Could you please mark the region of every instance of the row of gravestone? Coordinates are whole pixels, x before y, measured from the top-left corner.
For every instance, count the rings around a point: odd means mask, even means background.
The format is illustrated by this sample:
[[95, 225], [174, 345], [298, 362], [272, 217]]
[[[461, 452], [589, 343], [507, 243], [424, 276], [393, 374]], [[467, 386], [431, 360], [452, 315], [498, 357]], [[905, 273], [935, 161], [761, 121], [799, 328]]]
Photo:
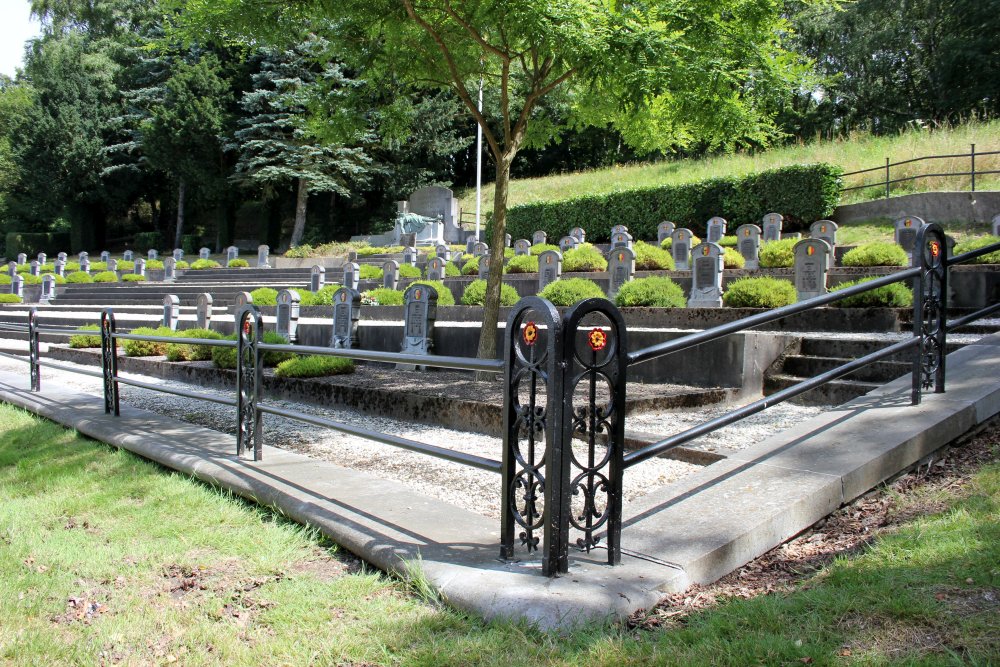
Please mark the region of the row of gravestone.
[[[270, 248], [266, 245], [259, 245], [257, 268], [270, 268], [269, 261]], [[239, 249], [235, 246], [231, 246], [225, 249], [227, 263], [239, 258]], [[184, 250], [175, 248], [170, 257], [176, 262], [182, 261], [184, 257]], [[78, 253], [78, 261], [81, 265], [81, 271], [85, 263], [89, 266], [89, 253], [85, 252]], [[141, 259], [136, 260], [134, 251], [125, 249], [122, 259], [126, 261], [142, 261]], [[26, 254], [20, 253], [12, 264], [19, 266], [29, 263]], [[211, 249], [204, 247], [199, 250], [199, 259], [209, 259], [211, 255]], [[159, 254], [156, 249], [149, 249], [146, 260], [159, 260]], [[100, 255], [100, 261], [107, 263], [113, 261], [109, 251], [102, 251]], [[36, 259], [38, 265], [44, 265], [48, 259], [46, 253], [39, 253]], [[57, 261], [66, 262], [68, 258], [67, 252], [60, 252], [57, 256]]]

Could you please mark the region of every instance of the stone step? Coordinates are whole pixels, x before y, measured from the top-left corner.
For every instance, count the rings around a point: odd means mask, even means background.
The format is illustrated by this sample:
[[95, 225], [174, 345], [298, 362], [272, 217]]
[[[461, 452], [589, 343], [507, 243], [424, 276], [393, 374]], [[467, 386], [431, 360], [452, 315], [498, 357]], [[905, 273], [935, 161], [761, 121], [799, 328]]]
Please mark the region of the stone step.
[[[882, 385], [878, 383], [844, 380], [836, 380], [827, 384], [804, 393], [792, 399], [793, 403], [805, 405], [838, 405], [864, 395]], [[782, 373], [766, 376], [764, 383], [764, 392], [765, 396], [769, 395], [798, 383], [806, 379]]]
[[[794, 355], [785, 358], [782, 368], [782, 372], [799, 378], [810, 378], [848, 363], [852, 359], [846, 358]], [[868, 365], [863, 368], [844, 377], [845, 380], [856, 380], [867, 382], [887, 383], [911, 371], [913, 365], [904, 361], [879, 361]]]
[[[888, 340], [852, 339], [829, 337], [807, 336], [802, 338], [799, 353], [804, 356], [844, 358], [853, 359], [867, 355], [887, 347], [897, 341]], [[912, 357], [912, 351], [904, 351], [882, 361], [909, 361]], [[961, 348], [963, 343], [948, 342], [946, 346], [949, 353]]]

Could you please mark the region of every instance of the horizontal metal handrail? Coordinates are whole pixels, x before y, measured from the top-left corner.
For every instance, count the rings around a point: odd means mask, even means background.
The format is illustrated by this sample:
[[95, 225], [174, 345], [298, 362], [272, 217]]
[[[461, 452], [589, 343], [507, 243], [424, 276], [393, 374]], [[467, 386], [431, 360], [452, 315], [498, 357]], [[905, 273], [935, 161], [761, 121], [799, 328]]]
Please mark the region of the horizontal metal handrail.
[[319, 346], [305, 346], [282, 344], [258, 343], [257, 348], [263, 351], [287, 352], [299, 354], [309, 354], [340, 357], [368, 361], [409, 364], [464, 370], [496, 372], [502, 372], [504, 368], [504, 361], [464, 357], [408, 354], [356, 349], [337, 349]]
[[502, 467], [501, 461], [446, 449], [432, 445], [355, 426], [262, 403], [258, 403], [258, 409], [262, 412], [312, 424], [370, 440], [424, 454], [500, 474]]
[[100, 329], [61, 329], [50, 327], [35, 327], [39, 334], [67, 336], [80, 335], [101, 336]]
[[963, 327], [979, 319], [1000, 311], [1000, 303], [996, 303], [964, 316], [947, 322], [947, 329], [949, 333], [954, 329]]
[[177, 337], [146, 335], [141, 335], [115, 332], [110, 335], [117, 339], [150, 342], [173, 343], [189, 345], [200, 345], [220, 347], [228, 347], [232, 348], [237, 347], [238, 343], [234, 340], [218, 339], [183, 338]]
[[1000, 251], [1000, 242], [998, 242], [948, 258], [947, 262], [949, 266], [959, 264], [967, 263], [982, 256], [995, 252]]
[[7, 358], [14, 360], [30, 363], [30, 357], [25, 355], [24, 356], [5, 352], [0, 351], [0, 357]]
[[154, 391], [158, 391], [188, 398], [204, 400], [232, 407], [237, 407], [237, 400], [199, 392], [194, 392], [181, 389], [176, 389], [144, 382], [119, 375], [115, 375], [113, 379], [120, 383], [129, 385]]
[[627, 454], [623, 458], [625, 469], [686, 443], [694, 439], [764, 410], [859, 369], [868, 364], [918, 345], [921, 340], [917, 337], [913, 337], [864, 356], [774, 393], [764, 398], [674, 435]]
[[951, 177], [980, 175], [996, 173], [1000, 173], [1000, 170], [993, 170], [983, 171], [977, 170], [974, 172], [956, 172], [942, 173], [920, 174], [888, 180], [882, 180], [871, 183], [841, 188], [842, 192], [875, 187], [883, 187], [894, 184], [916, 180], [921, 178], [938, 177]]
[[[960, 154], [951, 154], [924, 156], [878, 166], [866, 169], [842, 173], [843, 177], [876, 171], [884, 171], [886, 167], [893, 167], [927, 160], [938, 159], [945, 159], [968, 158], [974, 153], [969, 152]], [[1000, 151], [977, 151], [973, 154], [977, 157], [1000, 154]], [[976, 171], [977, 174], [982, 172]]]
[[40, 366], [52, 368], [59, 370], [103, 379], [103, 373], [80, 368], [75, 368], [43, 359], [39, 359], [36, 363]]

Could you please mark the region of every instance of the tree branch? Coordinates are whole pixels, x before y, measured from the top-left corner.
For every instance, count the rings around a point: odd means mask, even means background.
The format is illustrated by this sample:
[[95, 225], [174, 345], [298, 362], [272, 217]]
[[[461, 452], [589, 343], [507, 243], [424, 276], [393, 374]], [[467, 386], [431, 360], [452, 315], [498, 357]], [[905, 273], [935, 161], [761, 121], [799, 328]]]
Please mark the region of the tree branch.
[[505, 60], [510, 60], [510, 55], [502, 51], [490, 43], [466, 21], [458, 15], [452, 6], [450, 0], [445, 0], [444, 5], [447, 14], [463, 28], [464, 28], [475, 41], [479, 43], [481, 47], [488, 51], [493, 53], [498, 57]]

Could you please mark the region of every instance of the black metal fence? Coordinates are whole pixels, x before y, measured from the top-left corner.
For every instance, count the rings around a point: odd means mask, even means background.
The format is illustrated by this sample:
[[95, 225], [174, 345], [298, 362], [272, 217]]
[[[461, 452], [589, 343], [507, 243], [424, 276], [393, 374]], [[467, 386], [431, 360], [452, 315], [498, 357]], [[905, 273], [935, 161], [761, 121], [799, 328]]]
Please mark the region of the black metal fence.
[[[936, 155], [914, 158], [892, 163], [888, 157], [884, 160], [886, 165], [844, 173], [844, 178], [864, 174], [881, 173], [882, 179], [842, 188], [841, 192], [846, 192], [877, 187], [884, 187], [885, 198], [890, 198], [891, 185], [927, 178], [958, 177], [967, 176], [971, 178], [970, 191], [976, 192], [976, 175], [1000, 174], [1000, 170], [994, 169], [977, 169], [975, 159], [994, 155], [1000, 155], [1000, 151], [984, 151], [976, 152], [976, 144], [970, 144], [970, 153]], [[969, 159], [969, 171], [953, 171], [919, 174], [893, 178], [891, 172], [892, 168], [916, 163], [944, 159]]]

